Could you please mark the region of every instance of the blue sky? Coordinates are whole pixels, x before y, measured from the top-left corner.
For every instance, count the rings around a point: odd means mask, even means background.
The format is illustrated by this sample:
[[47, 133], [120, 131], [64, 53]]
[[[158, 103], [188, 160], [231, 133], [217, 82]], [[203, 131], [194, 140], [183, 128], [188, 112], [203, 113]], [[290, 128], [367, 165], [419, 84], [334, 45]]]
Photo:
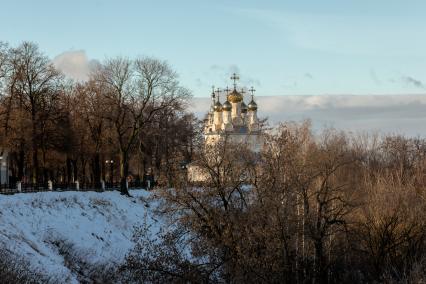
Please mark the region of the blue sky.
[[210, 85], [230, 86], [229, 74], [235, 71], [239, 73], [243, 84], [256, 87], [259, 95], [269, 96], [273, 95], [370, 94], [426, 94], [426, 0], [370, 0], [252, 1], [248, 0], [174, 1], [97, 1], [85, 0], [62, 1], [54, 0], [24, 1], [16, 0], [12, 1], [0, 0], [0, 40], [16, 45], [24, 40], [35, 41], [50, 58], [66, 55], [64, 63], [78, 53], [83, 65], [91, 60], [102, 60], [108, 57], [120, 55], [132, 57], [147, 55], [167, 60], [179, 74], [183, 85], [192, 90], [195, 96], [209, 96]]

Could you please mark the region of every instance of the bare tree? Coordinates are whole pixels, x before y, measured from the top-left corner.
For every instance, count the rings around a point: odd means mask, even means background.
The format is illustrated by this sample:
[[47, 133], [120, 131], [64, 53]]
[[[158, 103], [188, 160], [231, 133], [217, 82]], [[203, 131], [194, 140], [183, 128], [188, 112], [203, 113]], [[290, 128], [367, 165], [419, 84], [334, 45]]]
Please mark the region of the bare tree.
[[85, 83], [75, 86], [73, 94], [71, 108], [69, 112], [72, 119], [73, 128], [75, 133], [75, 138], [74, 142], [75, 146], [74, 157], [72, 161], [76, 179], [78, 175], [77, 168], [80, 168], [81, 173], [79, 174], [82, 178], [83, 183], [88, 181], [86, 170], [88, 162], [90, 162], [93, 179], [92, 185], [98, 188], [101, 186], [102, 162], [101, 158], [106, 150], [106, 145], [108, 132], [106, 126], [106, 113], [109, 112], [104, 99], [100, 85], [93, 81], [89, 81]]
[[55, 109], [60, 91], [62, 76], [53, 66], [48, 58], [39, 51], [38, 46], [32, 43], [25, 42], [17, 48], [12, 49], [10, 61], [13, 68], [13, 75], [16, 79], [13, 86], [13, 93], [17, 95], [19, 101], [19, 105], [25, 113], [29, 115], [31, 126], [31, 144], [32, 166], [32, 182], [35, 183], [39, 180], [39, 155], [41, 134], [43, 131], [43, 124], [56, 109]]
[[188, 97], [188, 92], [184, 89], [179, 87], [176, 74], [170, 68], [167, 63], [150, 58], [139, 59], [134, 62], [123, 58], [115, 58], [105, 62], [95, 74], [95, 80], [103, 85], [103, 94], [111, 109], [107, 118], [111, 124], [114, 130], [114, 136], [119, 150], [120, 162], [120, 172], [121, 188], [122, 194], [129, 194], [126, 185], [126, 179], [129, 173], [129, 169], [130, 155], [134, 149], [141, 130], [153, 123], [156, 114], [167, 108], [179, 108]]

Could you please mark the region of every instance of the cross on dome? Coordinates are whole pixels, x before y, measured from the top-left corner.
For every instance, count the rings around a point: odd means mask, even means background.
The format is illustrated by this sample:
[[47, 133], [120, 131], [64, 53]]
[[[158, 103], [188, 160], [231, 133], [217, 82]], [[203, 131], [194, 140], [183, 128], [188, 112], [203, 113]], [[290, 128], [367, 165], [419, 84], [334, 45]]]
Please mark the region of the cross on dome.
[[252, 99], [253, 101], [254, 93], [256, 91], [253, 87], [253, 85], [249, 90], [251, 93]]
[[220, 97], [221, 89], [219, 88], [217, 88], [216, 91], [214, 91], [217, 95], [217, 101], [219, 101]]
[[215, 88], [216, 87], [212, 86], [212, 91], [211, 95], [212, 103], [212, 107], [211, 105], [212, 109], [213, 109], [215, 101]]
[[236, 81], [240, 79], [239, 76], [238, 77], [236, 73], [232, 73], [234, 74], [229, 78], [234, 81], [233, 85], [234, 83], [234, 91], [236, 88]]

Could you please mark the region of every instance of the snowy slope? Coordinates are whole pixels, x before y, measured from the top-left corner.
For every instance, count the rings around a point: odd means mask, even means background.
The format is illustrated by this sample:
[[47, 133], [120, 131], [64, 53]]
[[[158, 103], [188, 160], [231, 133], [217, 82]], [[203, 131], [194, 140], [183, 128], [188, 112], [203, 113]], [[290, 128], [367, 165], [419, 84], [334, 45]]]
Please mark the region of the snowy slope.
[[70, 260], [89, 264], [116, 263], [122, 262], [126, 254], [133, 246], [132, 237], [134, 226], [140, 226], [145, 222], [153, 225], [154, 231], [158, 224], [152, 216], [147, 201], [148, 194], [145, 190], [131, 191], [133, 198], [124, 197], [117, 192], [52, 192], [21, 194], [9, 196], [0, 195], [0, 246], [4, 247], [30, 261], [33, 269], [39, 270], [56, 281], [63, 283], [78, 283], [75, 269], [70, 268]]

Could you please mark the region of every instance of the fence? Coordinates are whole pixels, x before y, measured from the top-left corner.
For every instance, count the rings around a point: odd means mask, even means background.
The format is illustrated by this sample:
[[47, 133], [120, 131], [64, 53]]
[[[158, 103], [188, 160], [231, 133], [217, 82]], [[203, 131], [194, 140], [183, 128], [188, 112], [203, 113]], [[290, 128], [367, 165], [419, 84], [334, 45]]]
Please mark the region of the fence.
[[[7, 186], [6, 184], [0, 185], [0, 194], [30, 193], [39, 192], [43, 192], [54, 191], [58, 192], [65, 191], [99, 191], [97, 192], [120, 190], [120, 183], [115, 183], [107, 182], [109, 183], [100, 184], [96, 185], [91, 183], [82, 184], [76, 183], [69, 183], [71, 184], [63, 183], [35, 183], [37, 184], [29, 183], [21, 183], [19, 187], [18, 183], [13, 186]], [[128, 188], [146, 188], [146, 186], [140, 182], [128, 182]]]

